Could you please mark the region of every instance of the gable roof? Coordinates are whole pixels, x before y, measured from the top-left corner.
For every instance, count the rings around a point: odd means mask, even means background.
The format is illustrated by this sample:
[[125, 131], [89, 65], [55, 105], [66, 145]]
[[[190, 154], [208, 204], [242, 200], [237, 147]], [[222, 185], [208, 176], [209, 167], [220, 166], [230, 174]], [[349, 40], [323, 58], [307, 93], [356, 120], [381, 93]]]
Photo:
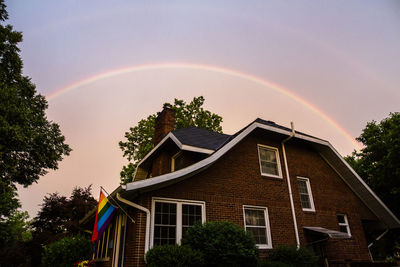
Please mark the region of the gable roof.
[[[342, 179], [375, 215], [389, 228], [400, 228], [400, 221], [373, 192], [360, 177], [341, 156], [329, 142], [297, 131], [294, 139], [302, 140], [310, 144], [325, 160], [336, 172]], [[282, 135], [283, 139], [291, 135], [292, 131], [291, 129], [276, 124], [270, 121], [266, 121], [257, 119], [231, 137], [217, 150], [208, 157], [194, 164], [180, 170], [144, 180], [132, 182], [122, 186], [122, 188], [128, 191], [143, 192], [149, 191], [170, 185], [190, 177], [209, 167], [238, 143], [256, 129], [261, 129], [277, 133]], [[159, 143], [165, 142], [168, 138], [175, 139], [180, 142], [171, 132]], [[156, 146], [149, 154], [153, 153], [153, 150], [159, 148]]]

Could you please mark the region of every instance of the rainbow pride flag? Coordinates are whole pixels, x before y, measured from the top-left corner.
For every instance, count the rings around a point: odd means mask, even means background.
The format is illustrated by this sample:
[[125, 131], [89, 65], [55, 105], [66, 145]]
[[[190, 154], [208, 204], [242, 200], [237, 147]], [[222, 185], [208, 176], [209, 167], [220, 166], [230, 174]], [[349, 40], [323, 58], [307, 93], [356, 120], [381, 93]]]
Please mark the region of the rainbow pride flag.
[[100, 196], [96, 214], [95, 223], [93, 231], [92, 240], [93, 244], [99, 240], [109, 224], [112, 220], [116, 210], [116, 208], [108, 202], [108, 200], [100, 190]]

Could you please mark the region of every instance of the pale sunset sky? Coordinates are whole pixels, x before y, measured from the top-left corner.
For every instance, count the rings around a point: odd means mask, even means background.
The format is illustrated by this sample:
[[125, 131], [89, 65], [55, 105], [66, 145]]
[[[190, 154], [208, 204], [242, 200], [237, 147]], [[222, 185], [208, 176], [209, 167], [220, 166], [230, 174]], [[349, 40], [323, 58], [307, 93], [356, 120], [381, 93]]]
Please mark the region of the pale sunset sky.
[[362, 146], [354, 141], [368, 121], [384, 119], [391, 112], [400, 111], [400, 1], [318, 1], [212, 1], [68, 0], [64, 1], [44, 0], [6, 0], [10, 23], [15, 30], [23, 32], [24, 40], [20, 46], [24, 67], [24, 74], [29, 76], [39, 92], [47, 97], [49, 102], [48, 118], [58, 123], [73, 151], [59, 165], [59, 169], [41, 177], [37, 184], [19, 190], [22, 207], [34, 218], [45, 194], [56, 192], [69, 197], [74, 186], [93, 186], [93, 194], [97, 199], [101, 185], [110, 193], [119, 185], [119, 172], [126, 161], [117, 143], [124, 138], [124, 133], [141, 119], [162, 109], [162, 103], [178, 98], [189, 102], [193, 97], [203, 95], [206, 99], [205, 108], [223, 117], [223, 131], [228, 134], [233, 134], [258, 117], [289, 127], [292, 120], [298, 130], [329, 141], [344, 157]]

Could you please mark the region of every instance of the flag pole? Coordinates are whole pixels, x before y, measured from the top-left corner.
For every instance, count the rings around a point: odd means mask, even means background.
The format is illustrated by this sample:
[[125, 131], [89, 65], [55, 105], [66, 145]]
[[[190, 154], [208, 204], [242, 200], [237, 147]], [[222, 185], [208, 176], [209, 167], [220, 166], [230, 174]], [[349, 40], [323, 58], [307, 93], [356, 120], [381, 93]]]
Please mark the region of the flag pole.
[[118, 203], [105, 189], [101, 186], [99, 187], [106, 193], [108, 197], [114, 201], [112, 202], [116, 202], [115, 203], [132, 222], [133, 223], [135, 223], [135, 220], [130, 216], [129, 215]]

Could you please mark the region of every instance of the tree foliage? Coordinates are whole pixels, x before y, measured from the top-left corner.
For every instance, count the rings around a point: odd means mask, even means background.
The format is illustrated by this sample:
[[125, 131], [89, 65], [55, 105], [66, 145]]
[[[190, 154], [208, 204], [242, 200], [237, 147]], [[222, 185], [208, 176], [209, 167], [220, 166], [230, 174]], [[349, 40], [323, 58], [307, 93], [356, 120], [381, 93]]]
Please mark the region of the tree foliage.
[[[41, 95], [36, 92], [35, 86], [28, 77], [22, 75], [22, 61], [19, 55], [18, 43], [22, 41], [22, 34], [13, 30], [12, 25], [0, 25], [0, 85], [1, 89], [0, 94], [0, 176], [2, 180], [11, 183], [16, 183], [27, 186], [38, 180], [40, 176], [46, 174], [48, 169], [57, 169], [59, 160], [61, 160], [63, 155], [68, 155], [70, 151], [69, 146], [64, 143], [65, 139], [60, 130], [58, 124], [48, 121], [45, 112], [48, 106], [46, 99]], [[0, 18], [2, 23], [8, 16], [3, 1], [1, 1]]]
[[353, 168], [393, 212], [400, 218], [400, 112], [390, 113], [389, 116], [378, 123], [374, 121], [368, 123], [357, 140], [363, 143], [365, 147], [359, 152], [355, 152], [350, 156], [346, 157], [347, 161]]
[[9, 17], [3, 0], [0, 0], [0, 251], [2, 260], [13, 259], [6, 265], [13, 266], [18, 265], [26, 252], [26, 235], [30, 235], [30, 225], [28, 221], [27, 213], [18, 211], [20, 205], [16, 191], [16, 184], [28, 186], [35, 182], [50, 169], [57, 169], [59, 161], [72, 150], [64, 143], [65, 139], [56, 123], [48, 120], [45, 113], [48, 106], [46, 99], [36, 92], [35, 86], [28, 77], [22, 74], [23, 63], [20, 57], [18, 45], [22, 40], [22, 34], [14, 30], [12, 26], [4, 23]]
[[[155, 120], [158, 114], [153, 114], [144, 119], [140, 120], [137, 126], [131, 127], [129, 131], [125, 133], [126, 141], [120, 141], [119, 146], [123, 152], [123, 156], [127, 158], [129, 162], [121, 171], [121, 183], [124, 184], [131, 181], [138, 162], [154, 147], [153, 142]], [[222, 132], [222, 117], [203, 108], [203, 105], [205, 100], [203, 96], [195, 97], [190, 103], [186, 103], [184, 100], [174, 99], [173, 105], [169, 103], [164, 103], [164, 107], [167, 106], [175, 110], [175, 129], [179, 129], [189, 127], [198, 127], [217, 132]]]
[[34, 220], [33, 224], [35, 235], [42, 235], [45, 241], [48, 237], [51, 240], [59, 234], [67, 233], [70, 234], [75, 234], [79, 232], [79, 220], [83, 218], [87, 213], [96, 207], [97, 202], [93, 197], [91, 193], [91, 185], [85, 188], [75, 187], [72, 192], [70, 198], [54, 193], [45, 196], [41, 205], [41, 208]]

